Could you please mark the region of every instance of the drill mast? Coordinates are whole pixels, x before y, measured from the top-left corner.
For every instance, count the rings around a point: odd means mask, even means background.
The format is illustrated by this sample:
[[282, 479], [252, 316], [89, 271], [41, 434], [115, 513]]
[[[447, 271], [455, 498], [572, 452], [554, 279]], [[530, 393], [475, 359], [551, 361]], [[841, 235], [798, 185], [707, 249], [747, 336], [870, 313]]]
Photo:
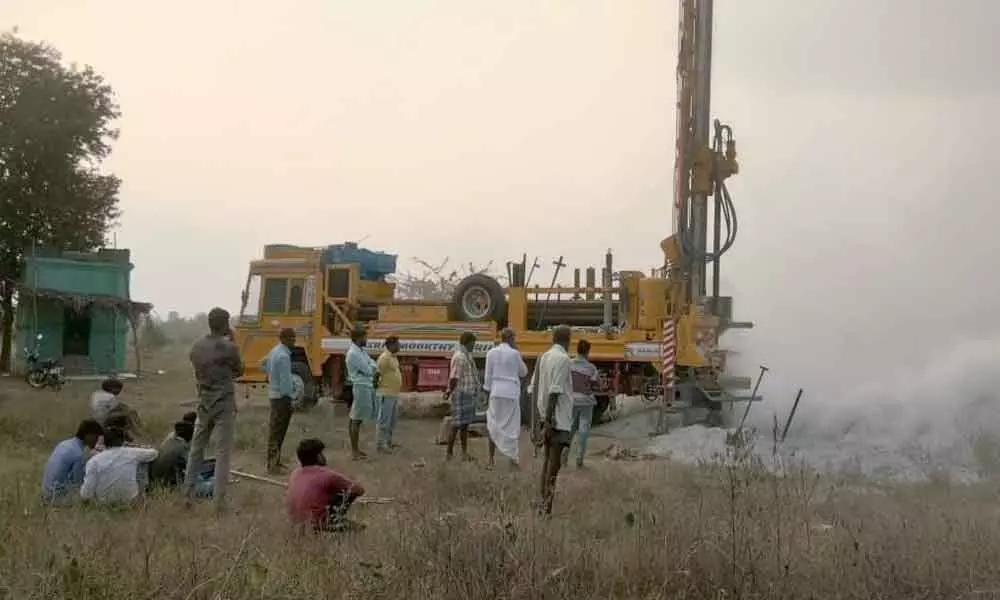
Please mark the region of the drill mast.
[[[716, 122], [713, 130], [711, 115], [712, 38], [714, 0], [680, 0], [680, 17], [677, 79], [678, 91], [673, 223], [673, 231], [679, 243], [682, 270], [686, 280], [686, 303], [705, 305], [708, 294], [708, 263], [712, 264], [712, 300], [707, 312], [715, 314], [719, 293], [719, 265], [721, 256], [731, 245], [735, 230], [735, 215], [729, 215], [728, 194], [724, 188], [724, 180], [736, 172], [735, 147], [729, 135], [729, 128]], [[714, 199], [713, 240], [711, 251], [708, 244], [709, 199]], [[721, 238], [723, 219], [729, 226], [725, 241]]]

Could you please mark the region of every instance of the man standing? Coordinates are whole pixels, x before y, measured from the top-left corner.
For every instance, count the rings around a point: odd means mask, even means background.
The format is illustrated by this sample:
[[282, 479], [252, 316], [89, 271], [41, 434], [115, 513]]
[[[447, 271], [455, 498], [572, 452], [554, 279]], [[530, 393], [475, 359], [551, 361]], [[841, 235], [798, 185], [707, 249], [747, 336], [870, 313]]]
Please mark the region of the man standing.
[[[591, 345], [587, 340], [581, 339], [577, 345], [577, 355], [571, 362], [573, 410], [571, 433], [571, 443], [574, 436], [579, 433], [579, 445], [576, 465], [579, 469], [583, 466], [592, 420], [593, 409], [596, 404], [594, 393], [599, 381], [599, 375], [596, 366], [589, 361], [589, 356]], [[570, 452], [568, 446], [563, 458], [563, 466], [565, 466]]]
[[349, 434], [353, 461], [367, 459], [367, 455], [360, 450], [360, 430], [362, 423], [375, 419], [375, 403], [374, 378], [377, 372], [376, 364], [364, 349], [367, 342], [367, 335], [363, 327], [359, 326], [352, 331], [351, 337], [352, 341], [346, 357], [347, 376], [352, 386], [353, 398], [349, 415]]
[[300, 442], [297, 449], [297, 456], [301, 466], [292, 473], [289, 479], [286, 495], [286, 507], [292, 522], [303, 528], [310, 528], [314, 531], [340, 531], [351, 528], [352, 523], [346, 519], [346, 513], [355, 500], [366, 492], [361, 485], [338, 472], [326, 467], [327, 462], [324, 453], [325, 445], [320, 439], [305, 439]]
[[551, 514], [556, 482], [561, 465], [562, 453], [569, 446], [573, 412], [571, 370], [571, 362], [568, 352], [572, 332], [568, 326], [560, 325], [553, 330], [553, 345], [539, 358], [532, 380], [532, 389], [537, 391], [537, 409], [541, 417], [541, 437], [539, 441], [544, 451], [544, 456], [540, 489], [541, 500], [539, 508], [540, 513], [547, 515]]
[[194, 369], [199, 399], [196, 424], [182, 490], [187, 499], [193, 498], [198, 477], [202, 470], [205, 451], [217, 427], [219, 435], [216, 441], [216, 464], [213, 497], [218, 511], [226, 507], [226, 488], [230, 475], [230, 461], [234, 438], [236, 405], [234, 379], [243, 375], [244, 368], [238, 347], [233, 343], [228, 311], [217, 307], [208, 313], [209, 335], [195, 343], [190, 353], [190, 360]]
[[472, 461], [468, 448], [468, 428], [475, 418], [477, 396], [480, 391], [479, 375], [472, 354], [476, 341], [476, 336], [470, 332], [464, 332], [460, 338], [458, 347], [451, 357], [450, 368], [449, 386], [444, 395], [445, 400], [451, 399], [451, 426], [448, 437], [446, 458], [452, 459], [456, 437], [460, 437], [463, 461]]
[[281, 450], [289, 426], [293, 411], [293, 393], [291, 351], [295, 347], [296, 337], [295, 331], [290, 328], [283, 328], [279, 335], [279, 342], [261, 363], [268, 375], [268, 394], [270, 405], [269, 432], [266, 465], [268, 474], [280, 474], [283, 470], [281, 459]]
[[86, 463], [84, 480], [80, 492], [81, 497], [87, 501], [92, 501], [101, 505], [128, 505], [139, 497], [142, 490], [137, 478], [137, 471], [140, 465], [147, 465], [158, 457], [158, 451], [152, 448], [130, 447], [125, 446], [125, 431], [115, 428], [110, 428], [105, 431], [104, 438], [105, 449], [94, 456]]
[[512, 328], [504, 328], [501, 332], [501, 344], [489, 350], [486, 356], [483, 388], [489, 393], [489, 402], [486, 416], [489, 439], [489, 454], [488, 463], [490, 467], [494, 466], [496, 449], [511, 461], [511, 467], [517, 467], [519, 460], [519, 442], [521, 427], [520, 405], [521, 387], [521, 380], [527, 376], [527, 367], [515, 345], [515, 334]]
[[379, 376], [379, 382], [376, 395], [378, 406], [377, 438], [377, 450], [381, 452], [390, 452], [395, 446], [392, 439], [398, 413], [398, 400], [402, 385], [402, 376], [397, 355], [400, 349], [398, 336], [390, 335], [385, 340], [385, 349], [380, 355], [377, 361], [377, 368]]
[[93, 449], [104, 434], [103, 427], [95, 419], [87, 419], [80, 423], [74, 437], [64, 440], [56, 446], [46, 464], [43, 477], [43, 501], [47, 504], [62, 504], [70, 502], [76, 497], [75, 490], [83, 484], [88, 451]]

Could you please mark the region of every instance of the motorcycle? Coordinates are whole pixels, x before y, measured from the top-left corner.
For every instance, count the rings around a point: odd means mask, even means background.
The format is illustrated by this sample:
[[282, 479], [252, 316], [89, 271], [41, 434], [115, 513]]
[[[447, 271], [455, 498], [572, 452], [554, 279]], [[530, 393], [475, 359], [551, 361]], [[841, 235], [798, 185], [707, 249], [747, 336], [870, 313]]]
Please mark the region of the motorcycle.
[[[58, 361], [50, 359], [41, 360], [37, 348], [37, 343], [34, 349], [24, 348], [26, 363], [26, 381], [29, 386], [35, 389], [42, 389], [49, 387], [59, 390], [65, 382], [64, 370]], [[43, 334], [38, 334], [36, 339], [40, 342], [43, 338]]]

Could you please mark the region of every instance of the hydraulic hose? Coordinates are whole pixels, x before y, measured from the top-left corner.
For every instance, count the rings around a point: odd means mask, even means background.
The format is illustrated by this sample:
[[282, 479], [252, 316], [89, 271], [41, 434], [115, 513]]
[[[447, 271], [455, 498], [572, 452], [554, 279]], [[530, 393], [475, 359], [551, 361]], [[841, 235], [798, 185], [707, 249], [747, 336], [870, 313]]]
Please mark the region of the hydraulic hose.
[[[690, 257], [695, 261], [702, 261], [706, 263], [714, 262], [731, 249], [735, 242], [738, 232], [738, 222], [736, 210], [730, 193], [724, 179], [713, 165], [713, 169], [715, 189], [714, 197], [715, 203], [721, 203], [721, 212], [722, 220], [725, 226], [725, 235], [717, 253], [706, 251], [695, 251], [691, 238], [691, 233], [686, 223], [679, 229], [679, 241], [685, 255]], [[714, 124], [714, 131], [712, 147], [713, 151], [713, 161], [719, 161], [718, 157], [724, 150], [727, 142], [732, 139], [732, 131], [730, 127], [721, 124], [717, 119]], [[687, 200], [690, 205], [692, 193]], [[692, 211], [688, 210], [687, 215]]]

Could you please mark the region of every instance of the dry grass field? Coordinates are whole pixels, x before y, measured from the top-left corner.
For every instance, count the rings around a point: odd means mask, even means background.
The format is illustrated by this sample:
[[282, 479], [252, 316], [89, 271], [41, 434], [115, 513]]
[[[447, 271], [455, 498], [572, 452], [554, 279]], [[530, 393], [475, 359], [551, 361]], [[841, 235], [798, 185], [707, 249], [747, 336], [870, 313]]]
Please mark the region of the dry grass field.
[[[88, 599], [401, 598], [511, 599], [546, 598], [1000, 598], [1000, 503], [992, 486], [960, 487], [945, 483], [891, 488], [818, 476], [800, 468], [778, 478], [751, 464], [720, 463], [693, 469], [663, 460], [612, 461], [599, 456], [599, 439], [587, 470], [568, 469], [560, 482], [553, 518], [539, 521], [528, 508], [535, 494], [538, 463], [528, 457], [522, 472], [486, 471], [481, 464], [443, 463], [443, 449], [432, 442], [438, 422], [408, 418], [399, 424], [400, 453], [359, 465], [347, 460], [345, 414], [327, 403], [294, 418], [285, 452], [288, 461], [298, 440], [307, 435], [325, 439], [331, 464], [362, 480], [372, 495], [396, 498], [393, 504], [358, 506], [352, 515], [369, 526], [359, 533], [300, 537], [287, 528], [280, 489], [244, 479], [232, 487], [235, 512], [217, 518], [207, 504], [186, 512], [173, 497], [150, 497], [142, 508], [129, 512], [83, 508], [44, 509], [39, 502], [41, 468], [53, 444], [71, 435], [77, 422], [88, 414], [87, 398], [95, 383], [74, 383], [60, 392], [31, 390], [15, 379], [0, 380], [0, 598]], [[127, 400], [140, 410], [156, 444], [192, 399], [191, 379], [183, 370], [125, 385]], [[241, 400], [235, 468], [263, 474], [267, 410], [263, 398]], [[472, 451], [484, 460], [486, 440], [475, 439]]]

